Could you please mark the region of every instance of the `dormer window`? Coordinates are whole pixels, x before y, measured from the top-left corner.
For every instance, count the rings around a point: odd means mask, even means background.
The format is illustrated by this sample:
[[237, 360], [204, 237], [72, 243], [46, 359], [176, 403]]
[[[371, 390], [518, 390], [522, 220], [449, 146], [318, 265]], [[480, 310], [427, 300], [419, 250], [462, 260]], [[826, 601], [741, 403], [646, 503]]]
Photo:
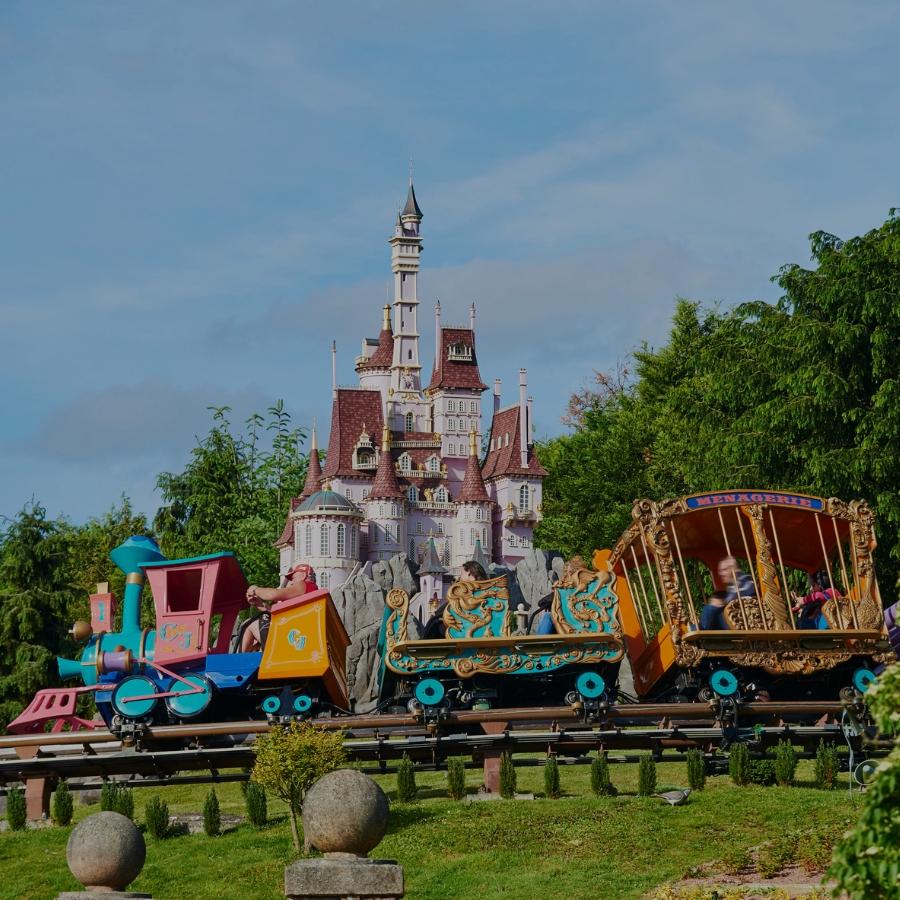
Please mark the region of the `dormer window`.
[[438, 473], [440, 470], [440, 461], [439, 456], [433, 455], [427, 459], [426, 464], [426, 468], [428, 472], [434, 473]]
[[412, 459], [408, 453], [403, 453], [398, 460], [398, 464], [401, 471], [410, 471], [412, 468]]
[[452, 361], [471, 362], [473, 358], [473, 352], [471, 347], [461, 342], [457, 342], [449, 345], [448, 352], [448, 360]]
[[410, 503], [417, 503], [419, 499], [419, 493], [416, 487], [411, 485], [407, 490], [407, 498]]
[[[443, 503], [448, 502], [448, 493], [446, 487], [440, 486], [434, 493], [434, 498], [436, 502]], [[441, 529], [442, 525], [439, 524], [439, 533], [442, 533]]]
[[363, 431], [360, 436], [354, 448], [352, 456], [352, 465], [354, 469], [361, 470], [374, 470], [377, 466], [377, 460], [375, 448], [371, 438], [369, 434]]

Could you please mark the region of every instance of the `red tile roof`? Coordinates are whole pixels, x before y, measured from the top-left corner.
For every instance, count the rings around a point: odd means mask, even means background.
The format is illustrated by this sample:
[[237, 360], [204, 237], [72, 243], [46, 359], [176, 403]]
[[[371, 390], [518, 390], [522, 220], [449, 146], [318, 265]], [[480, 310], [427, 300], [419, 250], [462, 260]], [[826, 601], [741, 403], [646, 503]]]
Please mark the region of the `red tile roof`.
[[360, 361], [356, 366], [356, 372], [372, 369], [381, 368], [390, 368], [393, 361], [393, 348], [394, 342], [392, 330], [388, 328], [383, 328], [380, 333], [377, 347], [371, 356], [367, 359]]
[[[441, 329], [440, 347], [436, 359], [431, 381], [427, 390], [431, 391], [441, 388], [452, 388], [484, 391], [487, 387], [480, 378], [475, 347], [474, 333], [471, 329], [453, 328], [446, 327]], [[471, 360], [462, 361], [449, 359], [451, 345], [461, 344], [471, 349], [472, 353]]]
[[288, 514], [284, 528], [279, 538], [274, 542], [273, 547], [278, 548], [291, 545], [293, 542], [293, 520], [289, 514]]
[[485, 486], [477, 454], [470, 453], [461, 487], [457, 497], [457, 502], [488, 502], [489, 498]]
[[364, 429], [376, 444], [383, 427], [382, 400], [380, 391], [339, 388], [336, 398], [333, 402], [331, 428], [326, 461], [322, 474], [324, 479], [339, 476], [365, 477], [364, 473], [354, 470], [352, 464], [353, 451]]
[[[482, 468], [482, 475], [485, 480], [509, 475], [526, 476], [540, 478], [546, 477], [548, 473], [540, 464], [534, 452], [533, 446], [529, 446], [527, 467], [521, 466], [520, 447], [520, 425], [519, 406], [514, 406], [496, 413], [492, 422], [490, 435], [492, 441], [498, 441], [500, 445], [489, 451]], [[510, 442], [505, 442], [508, 433]]]
[[301, 501], [307, 498], [320, 489], [322, 481], [322, 470], [319, 458], [318, 450], [314, 440], [310, 452], [307, 474], [302, 492], [297, 499]]
[[403, 493], [396, 476], [393, 458], [389, 448], [383, 443], [376, 474], [369, 495], [369, 499], [392, 499], [402, 497]]

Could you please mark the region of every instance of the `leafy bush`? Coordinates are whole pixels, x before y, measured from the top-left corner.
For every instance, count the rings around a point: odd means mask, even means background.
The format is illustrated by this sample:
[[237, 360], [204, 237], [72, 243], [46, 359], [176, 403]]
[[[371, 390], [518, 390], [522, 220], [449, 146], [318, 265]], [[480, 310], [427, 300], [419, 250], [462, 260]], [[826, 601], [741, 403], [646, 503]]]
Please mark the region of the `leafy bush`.
[[203, 809], [203, 823], [204, 831], [209, 837], [221, 834], [221, 818], [220, 805], [215, 790], [211, 789], [207, 795]]
[[751, 782], [751, 776], [750, 767], [751, 761], [749, 749], [746, 744], [738, 743], [732, 746], [729, 755], [729, 772], [730, 776], [736, 785], [745, 786]]
[[463, 760], [459, 758], [450, 758], [447, 763], [447, 769], [448, 791], [450, 797], [455, 800], [461, 800], [465, 797], [466, 791], [465, 783], [466, 779], [465, 769]]
[[254, 745], [256, 759], [251, 779], [264, 787], [266, 791], [287, 803], [290, 811], [292, 835], [295, 851], [301, 852], [300, 832], [298, 822], [303, 799], [307, 791], [319, 778], [345, 764], [346, 756], [343, 745], [344, 732], [319, 730], [309, 722], [294, 721], [287, 727], [273, 727], [270, 732], [259, 736]]
[[415, 800], [417, 794], [417, 790], [414, 767], [408, 755], [404, 753], [398, 766], [397, 773], [397, 799], [401, 802], [411, 802]]
[[775, 778], [778, 785], [783, 786], [789, 786], [793, 784], [798, 763], [798, 756], [790, 741], [780, 740], [775, 751]]
[[706, 777], [705, 758], [703, 752], [696, 748], [692, 748], [686, 753], [687, 775], [689, 787], [694, 791], [700, 791], [704, 789]]
[[155, 795], [150, 798], [147, 804], [145, 811], [145, 824], [147, 833], [158, 839], [165, 838], [169, 832], [169, 811], [167, 803], [159, 795]]
[[265, 826], [268, 820], [267, 811], [267, 796], [264, 788], [260, 785], [251, 781], [246, 782], [245, 801], [248, 820], [257, 828]]
[[814, 771], [814, 778], [815, 784], [818, 788], [830, 790], [836, 786], [839, 770], [839, 756], [836, 745], [827, 744], [822, 740], [817, 748]]
[[26, 829], [27, 815], [27, 807], [24, 792], [19, 788], [9, 788], [7, 792], [7, 804], [6, 815], [10, 830], [17, 831]]
[[598, 796], [614, 796], [618, 793], [611, 781], [610, 776], [608, 760], [605, 753], [599, 752], [592, 762], [590, 775], [591, 781], [591, 788], [594, 794]]
[[132, 789], [120, 787], [117, 792], [116, 804], [114, 810], [124, 816], [133, 820], [134, 814], [134, 798]]
[[65, 781], [61, 780], [58, 784], [53, 794], [51, 810], [51, 818], [54, 823], [61, 826], [66, 826], [70, 824], [72, 820], [74, 812], [74, 804], [72, 795]]
[[500, 791], [501, 797], [512, 800], [515, 796], [517, 784], [517, 777], [515, 768], [511, 756], [505, 752], [501, 755], [499, 777], [500, 775]]
[[749, 779], [751, 783], [763, 786], [770, 786], [776, 783], [776, 770], [774, 761], [766, 759], [751, 760], [749, 768]]
[[638, 796], [651, 796], [656, 792], [657, 784], [657, 778], [656, 763], [652, 756], [646, 754], [640, 757], [638, 776]]
[[547, 761], [544, 767], [544, 786], [545, 794], [548, 798], [557, 799], [560, 795], [560, 781], [559, 766], [555, 756], [550, 756]]
[[116, 806], [118, 797], [119, 787], [117, 782], [104, 782], [101, 789], [100, 802], [100, 807], [101, 811], [116, 811]]

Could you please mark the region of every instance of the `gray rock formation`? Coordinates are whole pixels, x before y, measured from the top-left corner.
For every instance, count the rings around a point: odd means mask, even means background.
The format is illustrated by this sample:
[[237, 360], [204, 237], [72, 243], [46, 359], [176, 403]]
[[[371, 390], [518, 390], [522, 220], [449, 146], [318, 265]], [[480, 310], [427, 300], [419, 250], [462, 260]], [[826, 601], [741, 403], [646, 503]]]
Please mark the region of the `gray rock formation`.
[[518, 609], [518, 605], [521, 603], [525, 605], [526, 609], [530, 608], [529, 602], [525, 599], [519, 587], [517, 577], [515, 570], [505, 568], [496, 564], [491, 564], [488, 570], [489, 577], [495, 577], [506, 576], [510, 595], [509, 600], [509, 608], [514, 611]]
[[[517, 583], [526, 603], [533, 608], [541, 598], [551, 592], [552, 586], [551, 572], [556, 574], [557, 570], [561, 571], [562, 556], [554, 551], [548, 552], [536, 548], [529, 551], [517, 564], [515, 569]], [[561, 562], [555, 563], [558, 558]]]
[[420, 590], [416, 574], [419, 566], [403, 554], [396, 554], [389, 560], [379, 561], [372, 563], [372, 578], [383, 591], [385, 595], [392, 589], [401, 588], [411, 597]]

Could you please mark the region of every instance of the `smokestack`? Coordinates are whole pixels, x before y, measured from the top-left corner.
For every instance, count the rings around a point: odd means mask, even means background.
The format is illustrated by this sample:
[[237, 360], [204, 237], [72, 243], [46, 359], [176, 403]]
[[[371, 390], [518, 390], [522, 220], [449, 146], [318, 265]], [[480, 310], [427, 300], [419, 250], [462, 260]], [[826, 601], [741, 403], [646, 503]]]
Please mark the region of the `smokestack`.
[[438, 370], [440, 364], [441, 344], [441, 305], [438, 299], [435, 308], [435, 358], [434, 371]]
[[494, 380], [493, 399], [493, 412], [495, 416], [500, 409], [501, 401], [501, 379], [498, 378]]
[[520, 442], [520, 459], [522, 468], [526, 468], [528, 463], [527, 408], [526, 394], [527, 390], [527, 370], [521, 367], [519, 375], [519, 420]]
[[474, 337], [475, 326], [476, 310], [476, 306], [473, 301], [470, 308], [470, 328], [472, 331]]
[[332, 347], [332, 389], [333, 399], [337, 399], [336, 360], [336, 341], [333, 340]]
[[533, 421], [533, 404], [534, 398], [530, 395], [527, 400], [527, 442], [530, 446], [533, 440], [533, 434], [534, 430]]

